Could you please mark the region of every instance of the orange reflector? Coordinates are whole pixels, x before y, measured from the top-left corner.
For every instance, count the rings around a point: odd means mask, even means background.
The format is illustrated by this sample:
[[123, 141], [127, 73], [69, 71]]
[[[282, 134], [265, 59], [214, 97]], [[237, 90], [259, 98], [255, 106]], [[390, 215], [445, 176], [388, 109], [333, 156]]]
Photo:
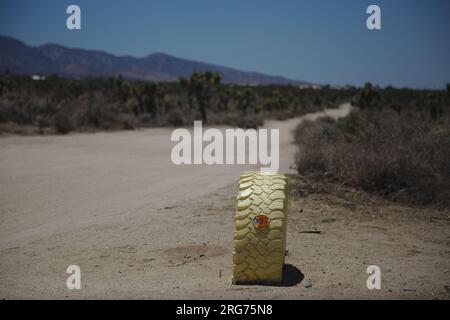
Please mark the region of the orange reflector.
[[260, 215], [256, 215], [252, 220], [253, 225], [258, 229], [265, 228], [268, 226], [269, 219], [267, 215], [261, 214]]

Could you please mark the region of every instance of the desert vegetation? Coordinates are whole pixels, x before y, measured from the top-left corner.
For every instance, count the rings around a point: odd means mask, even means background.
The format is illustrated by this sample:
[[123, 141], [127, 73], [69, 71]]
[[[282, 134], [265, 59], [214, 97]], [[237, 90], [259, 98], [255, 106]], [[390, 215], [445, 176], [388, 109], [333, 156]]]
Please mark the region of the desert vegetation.
[[260, 126], [266, 118], [283, 119], [322, 109], [326, 107], [335, 107], [339, 104], [352, 98], [357, 93], [355, 88], [340, 90], [327, 87], [320, 90], [302, 89], [292, 86], [250, 86], [221, 84], [221, 75], [211, 72], [195, 72], [188, 78], [180, 78], [178, 82], [131, 81], [121, 77], [89, 79], [80, 80], [63, 78], [52, 75], [43, 80], [33, 80], [29, 77], [12, 75], [7, 72], [0, 77], [0, 132], [27, 133], [67, 133], [73, 131], [113, 130], [160, 126], [178, 126], [191, 125], [193, 120], [201, 120], [205, 123], [230, 125], [247, 128]]
[[413, 201], [422, 204], [450, 205], [450, 85], [444, 90], [421, 90], [375, 87], [369, 83], [361, 88], [347, 87], [339, 89], [325, 86], [320, 89], [303, 89], [293, 86], [252, 86], [221, 84], [221, 75], [211, 72], [195, 72], [188, 78], [180, 78], [178, 82], [131, 81], [121, 77], [78, 80], [49, 76], [44, 80], [33, 80], [29, 77], [13, 75], [6, 72], [0, 78], [0, 132], [22, 134], [68, 133], [74, 131], [123, 130], [163, 126], [187, 126], [199, 118], [209, 125], [228, 125], [246, 128], [257, 128], [267, 119], [285, 119], [328, 108], [336, 107], [341, 103], [351, 101], [355, 109], [347, 118], [336, 121], [326, 117], [316, 122], [304, 122], [295, 131], [295, 140], [299, 150], [295, 160], [300, 175], [360, 189], [378, 194], [389, 199]]
[[439, 206], [450, 207], [450, 86], [445, 90], [416, 90], [387, 88], [381, 89], [367, 84], [354, 96], [353, 105], [358, 107], [346, 118], [335, 121], [326, 117], [316, 122], [304, 122], [296, 130], [295, 137], [299, 150], [296, 157], [297, 168], [300, 174], [315, 179], [325, 180], [375, 193], [389, 199], [411, 201], [418, 204], [433, 204]]

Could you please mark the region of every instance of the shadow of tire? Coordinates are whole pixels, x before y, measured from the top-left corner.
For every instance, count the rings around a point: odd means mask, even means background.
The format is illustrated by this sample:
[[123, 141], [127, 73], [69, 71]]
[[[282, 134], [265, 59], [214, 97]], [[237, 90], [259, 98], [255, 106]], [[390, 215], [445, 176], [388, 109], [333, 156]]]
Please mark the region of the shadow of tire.
[[282, 281], [279, 285], [278, 283], [277, 286], [286, 287], [294, 286], [300, 283], [304, 278], [304, 274], [296, 267], [290, 264], [285, 264], [283, 268], [283, 272]]

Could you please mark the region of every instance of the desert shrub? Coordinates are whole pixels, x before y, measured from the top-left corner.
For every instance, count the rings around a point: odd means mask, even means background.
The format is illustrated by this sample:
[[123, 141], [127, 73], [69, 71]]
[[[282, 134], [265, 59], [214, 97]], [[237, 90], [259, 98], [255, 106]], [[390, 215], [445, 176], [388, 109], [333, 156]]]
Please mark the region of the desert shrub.
[[48, 118], [43, 117], [39, 117], [37, 121], [38, 125], [38, 127], [42, 129], [43, 128], [47, 128], [51, 126], [51, 124]]
[[60, 113], [54, 117], [54, 124], [57, 131], [59, 133], [65, 134], [70, 132], [74, 130], [74, 127], [73, 122], [69, 114], [64, 113]]
[[140, 113], [139, 103], [137, 99], [133, 97], [134, 98], [129, 99], [126, 103], [126, 108], [130, 111], [134, 113], [135, 115], [139, 115]]
[[370, 192], [375, 192], [389, 198], [398, 198], [409, 199], [419, 203], [430, 203], [434, 201], [450, 204], [450, 127], [446, 125], [438, 125], [417, 119], [408, 119], [390, 111], [386, 111], [374, 113], [361, 111], [352, 113], [348, 118], [335, 122], [329, 119], [315, 122], [304, 122], [297, 129], [295, 133], [296, 142], [299, 149], [295, 159], [298, 170], [301, 174], [321, 173], [336, 180]]
[[109, 104], [104, 105], [102, 104], [93, 104], [88, 106], [86, 110], [80, 114], [78, 122], [80, 126], [95, 127], [93, 128], [105, 129], [120, 128], [123, 123], [122, 116], [119, 109]]
[[[121, 115], [120, 117], [120, 121], [124, 130], [132, 130], [136, 129], [136, 119], [133, 117], [129, 115]], [[120, 126], [119, 129], [121, 129]]]
[[263, 125], [264, 123], [264, 119], [262, 115], [260, 114], [250, 114], [245, 116], [238, 114], [240, 115], [232, 115], [226, 116], [224, 120], [224, 124], [235, 127], [246, 129], [255, 129]]
[[336, 126], [334, 122], [330, 123], [327, 118], [323, 118], [315, 122], [307, 120], [304, 120], [294, 133], [296, 141], [300, 150], [299, 151], [296, 156], [296, 162], [298, 170], [301, 172], [309, 173], [317, 171], [325, 172], [329, 166], [327, 156], [331, 151], [333, 144], [338, 136]]
[[152, 118], [151, 114], [146, 113], [141, 115], [140, 115], [138, 119], [140, 123], [145, 124], [143, 125], [151, 123], [152, 119]]
[[13, 122], [18, 124], [25, 125], [33, 123], [33, 114], [30, 112], [30, 108], [26, 105], [25, 105], [20, 101], [11, 101], [7, 100], [0, 104], [0, 122]]
[[168, 125], [177, 127], [178, 126], [182, 126], [185, 124], [182, 112], [178, 109], [171, 109], [168, 113], [167, 118], [166, 120]]

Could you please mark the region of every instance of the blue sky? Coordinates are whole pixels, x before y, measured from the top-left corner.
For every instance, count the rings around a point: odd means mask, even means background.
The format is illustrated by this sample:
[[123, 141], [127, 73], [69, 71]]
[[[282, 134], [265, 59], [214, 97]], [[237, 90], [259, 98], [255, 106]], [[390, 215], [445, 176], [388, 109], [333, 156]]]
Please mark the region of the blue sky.
[[[309, 0], [305, 1], [233, 0], [222, 1], [208, 0], [160, 0], [156, 1], [92, 0], [52, 0], [0, 0], [0, 34], [15, 37], [30, 45], [38, 45], [50, 42], [72, 47], [103, 50], [115, 54], [141, 57], [153, 52], [162, 52], [185, 58], [223, 65], [244, 70], [262, 72], [302, 80], [340, 85], [347, 84], [360, 85], [367, 81], [381, 85], [439, 88], [450, 82], [450, 0], [382, 0]], [[66, 7], [72, 3], [81, 6], [82, 30], [70, 31], [66, 29]], [[371, 4], [377, 4], [381, 7], [382, 30], [371, 31], [366, 28], [366, 7]]]

